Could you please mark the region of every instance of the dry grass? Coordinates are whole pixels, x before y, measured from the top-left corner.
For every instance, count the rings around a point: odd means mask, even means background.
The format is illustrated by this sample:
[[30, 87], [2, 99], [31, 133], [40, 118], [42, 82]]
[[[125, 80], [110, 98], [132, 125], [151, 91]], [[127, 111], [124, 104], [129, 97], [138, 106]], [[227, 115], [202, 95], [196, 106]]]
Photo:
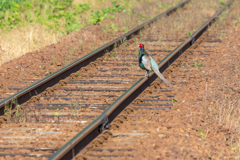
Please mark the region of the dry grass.
[[0, 65], [15, 58], [19, 57], [24, 54], [32, 51], [37, 50], [47, 45], [55, 43], [59, 40], [59, 36], [55, 33], [50, 33], [41, 26], [36, 24], [32, 25], [26, 26], [12, 30], [11, 32], [5, 33], [0, 32], [0, 61]]

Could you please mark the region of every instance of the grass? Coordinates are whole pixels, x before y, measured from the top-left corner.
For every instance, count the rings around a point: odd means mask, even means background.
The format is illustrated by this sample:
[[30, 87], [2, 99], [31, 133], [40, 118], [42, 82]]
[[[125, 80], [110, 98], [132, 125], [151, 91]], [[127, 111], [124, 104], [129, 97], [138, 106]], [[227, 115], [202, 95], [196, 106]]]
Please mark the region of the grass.
[[70, 107], [72, 114], [72, 116], [76, 116], [77, 117], [79, 113], [79, 109], [81, 109], [82, 108], [80, 104], [77, 102], [73, 104], [70, 104], [69, 107]]
[[194, 63], [195, 68], [196, 67], [200, 67], [202, 65], [196, 61]]
[[[113, 34], [116, 32], [126, 32], [136, 26], [136, 21], [140, 24], [167, 9], [167, 7], [159, 10], [158, 6], [160, 2], [168, 5], [167, 6], [176, 4], [174, 0], [159, 2], [156, 0], [149, 2], [133, 0], [119, 0], [121, 1], [107, 0], [98, 1], [94, 0], [87, 1], [81, 0], [32, 0], [15, 0], [3, 1], [0, 2], [1, 9], [0, 14], [0, 50], [3, 54], [0, 55], [0, 65], [24, 54], [33, 51], [38, 50], [45, 46], [56, 43], [62, 39], [66, 35], [81, 29], [86, 26], [98, 24], [104, 26], [103, 29], [107, 33], [107, 37], [109, 33]], [[144, 6], [146, 2], [149, 5], [144, 10], [135, 8], [140, 8]], [[80, 42], [81, 47], [84, 42]], [[120, 20], [116, 19], [120, 16]]]
[[7, 31], [12, 29], [18, 27], [24, 26], [28, 24], [37, 23], [46, 26], [49, 30], [54, 30], [58, 29], [60, 31], [68, 33], [74, 31], [75, 31], [81, 27], [81, 25], [79, 22], [78, 15], [89, 9], [90, 4], [82, 4], [74, 5], [72, 4], [73, 0], [46, 0], [48, 1], [42, 0], [14, 0], [6, 1], [1, 1], [0, 23], [0, 27], [3, 31]]
[[[88, 1], [84, 0], [67, 0], [69, 1], [61, 0], [52, 0], [51, 2], [47, 0], [11, 0], [7, 1], [1, 1], [1, 3], [5, 2], [1, 14], [6, 16], [0, 20], [1, 25], [0, 30], [0, 50], [2, 53], [0, 56], [0, 64], [9, 61], [22, 55], [28, 52], [38, 50], [45, 46], [56, 43], [61, 40], [61, 38], [68, 34], [81, 29], [84, 27], [97, 24], [102, 26], [102, 29], [106, 34], [105, 40], [109, 35], [113, 35], [116, 33], [124, 33], [128, 31], [156, 15], [164, 11], [180, 2], [172, 1], [166, 1], [166, 0], [159, 2], [156, 0], [147, 1], [141, 0], [122, 0], [118, 1], [108, 0], [100, 0], [102, 1], [92, 0]], [[215, 12], [215, 8], [221, 5], [222, 2], [209, 2], [207, 6], [203, 2], [197, 5], [194, 3], [189, 3], [189, 6], [194, 9], [198, 7], [202, 8], [206, 15], [210, 15]], [[180, 29], [183, 23], [174, 22], [173, 26]], [[83, 49], [84, 40], [79, 40], [79, 46]], [[193, 27], [185, 32], [188, 34], [195, 28]], [[62, 62], [66, 65], [70, 62]], [[188, 18], [189, 22], [192, 18]], [[96, 48], [92, 46], [92, 50]], [[167, 47], [165, 51], [169, 51]], [[183, 19], [181, 16], [179, 20]], [[208, 10], [204, 9], [207, 7]], [[93, 43], [98, 43], [97, 41]]]
[[55, 112], [55, 115], [58, 116], [59, 114], [59, 108], [57, 108]]
[[203, 140], [206, 140], [206, 136], [203, 131], [202, 129], [197, 130], [199, 131], [200, 135]]
[[[25, 124], [26, 120], [26, 113], [24, 109], [18, 104], [18, 101], [16, 97], [15, 99], [13, 99], [11, 104], [5, 105], [4, 112], [4, 114], [7, 120], [7, 122], [15, 121], [16, 122], [24, 122]], [[14, 110], [13, 108], [12, 110], [12, 104], [16, 105], [15, 106]]]
[[4, 114], [6, 117], [8, 122], [9, 120], [10, 122], [11, 116], [11, 107], [8, 105], [10, 104], [6, 105], [5, 105], [4, 110]]

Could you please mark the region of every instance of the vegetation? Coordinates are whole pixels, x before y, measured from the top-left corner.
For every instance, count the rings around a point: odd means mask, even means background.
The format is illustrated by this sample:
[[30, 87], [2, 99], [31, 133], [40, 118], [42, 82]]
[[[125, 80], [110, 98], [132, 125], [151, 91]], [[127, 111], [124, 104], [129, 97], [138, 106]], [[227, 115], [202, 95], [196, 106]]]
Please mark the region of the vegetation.
[[196, 61], [193, 63], [195, 63], [195, 67], [200, 67], [202, 65]]
[[[142, 0], [95, 0], [22, 0], [0, 0], [0, 50], [2, 50], [4, 54], [0, 55], [0, 64], [9, 61], [26, 53], [38, 50], [48, 45], [59, 42], [58, 41], [63, 37], [84, 27], [92, 25], [100, 25], [103, 32], [105, 34], [103, 38], [106, 39], [111, 34], [115, 34], [115, 32], [121, 32], [125, 33], [133, 28], [165, 10], [167, 10], [170, 4], [174, 6], [179, 2], [172, 1], [174, 0], [159, 2], [155, 0], [148, 1]], [[84, 40], [79, 39], [80, 48], [83, 50]], [[159, 3], [163, 4], [167, 4], [165, 8], [159, 9]], [[69, 62], [62, 62], [62, 65], [67, 64]], [[102, 45], [108, 42], [106, 41], [100, 43], [103, 44]], [[91, 46], [91, 50], [95, 49], [97, 46], [95, 48]], [[145, 9], [141, 9], [144, 5]], [[91, 26], [93, 28], [97, 28], [92, 26]]]
[[177, 99], [173, 99], [172, 102], [178, 102], [178, 100]]
[[72, 1], [74, 0], [32, 0], [34, 1], [28, 0], [10, 0], [6, 1], [2, 1], [0, 6], [0, 28], [4, 30], [10, 30], [14, 28], [33, 23], [38, 23], [45, 26], [49, 29], [55, 30], [60, 27], [60, 31], [64, 32], [63, 28], [67, 33], [75, 31], [81, 27], [78, 18], [78, 14], [82, 13], [89, 8], [89, 4], [81, 4], [73, 6]]
[[206, 135], [204, 134], [202, 129], [197, 130], [200, 132], [200, 135], [203, 140], [207, 139], [206, 138]]
[[101, 8], [101, 10], [99, 11], [90, 10], [90, 6], [91, 5], [87, 3], [81, 4], [73, 4], [73, 0], [4, 0], [0, 2], [0, 28], [5, 31], [10, 30], [14, 28], [26, 25], [33, 23], [37, 23], [46, 27], [51, 30], [56, 30], [65, 34], [78, 30], [82, 28], [84, 24], [79, 22], [81, 22], [81, 14], [89, 10], [91, 13], [90, 20], [84, 23], [89, 24], [97, 24], [105, 18], [108, 17], [114, 17], [113, 14], [120, 12], [125, 12], [125, 9], [128, 3], [125, 5], [118, 5], [116, 1], [112, 1], [112, 7]]
[[165, 8], [171, 8], [175, 6], [171, 5], [163, 4], [165, 5], [161, 4], [159, 6], [160, 9]]
[[59, 108], [57, 108], [55, 112], [55, 115], [58, 116], [59, 114]]
[[114, 18], [114, 14], [117, 13], [121, 12], [125, 12], [125, 9], [128, 5], [128, 3], [125, 3], [125, 5], [117, 5], [117, 2], [115, 1], [113, 1], [112, 4], [114, 6], [110, 7], [102, 8], [101, 11], [97, 11], [93, 12], [92, 10], [91, 18], [89, 22], [89, 24], [97, 24], [105, 18], [107, 17]]

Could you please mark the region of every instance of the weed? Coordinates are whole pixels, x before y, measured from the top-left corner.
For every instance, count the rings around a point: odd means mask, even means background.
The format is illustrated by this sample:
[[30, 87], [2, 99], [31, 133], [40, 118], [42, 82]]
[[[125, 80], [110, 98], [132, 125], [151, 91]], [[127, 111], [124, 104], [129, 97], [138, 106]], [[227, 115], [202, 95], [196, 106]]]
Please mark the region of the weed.
[[11, 116], [11, 108], [8, 103], [7, 105], [6, 103], [4, 110], [4, 114], [6, 117], [8, 122], [9, 120], [10, 122]]
[[56, 64], [56, 59], [57, 58], [53, 57], [53, 64], [57, 65]]
[[128, 31], [128, 27], [122, 27], [122, 31], [128, 32], [126, 31]]
[[72, 112], [73, 117], [74, 116], [78, 116], [78, 110], [81, 109], [81, 105], [77, 102], [76, 103], [72, 104], [74, 105], [70, 104], [70, 108]]
[[223, 40], [225, 39], [227, 34], [225, 32], [221, 31], [220, 33], [221, 33], [220, 39]]
[[66, 60], [63, 61], [63, 66], [66, 66], [67, 64]]
[[80, 50], [84, 49], [83, 48], [83, 41], [81, 39], [79, 43]]
[[178, 100], [177, 99], [173, 99], [172, 102], [178, 102]]
[[109, 15], [109, 18], [114, 19], [115, 19], [115, 16], [113, 15]]
[[192, 35], [192, 32], [190, 30], [189, 32], [185, 32], [185, 35], [190, 36]]
[[106, 23], [105, 26], [107, 27], [106, 31], [107, 29], [107, 33], [108, 31], [109, 33], [108, 28], [110, 28], [116, 32], [118, 31], [118, 27], [114, 25], [116, 24], [112, 23], [108, 23], [110, 24]]
[[72, 56], [76, 53], [73, 51], [69, 53], [71, 56]]
[[97, 46], [95, 45], [93, 46], [92, 46], [91, 50], [93, 51], [97, 49]]
[[169, 52], [169, 50], [166, 44], [165, 43], [161, 43], [165, 46], [165, 51], [168, 52]]
[[16, 105], [15, 116], [18, 117], [20, 113], [20, 105], [16, 104], [18, 105]]
[[116, 33], [118, 30], [117, 25], [116, 27], [114, 23], [111, 23], [111, 27]]
[[117, 52], [112, 52], [110, 56], [111, 57], [115, 57], [117, 54]]
[[13, 103], [16, 107], [15, 108], [15, 116], [18, 117], [20, 112], [20, 104], [19, 106], [18, 102], [17, 98], [16, 98], [12, 100], [12, 105]]
[[160, 9], [168, 7], [167, 6], [167, 4], [164, 5], [160, 4], [159, 7]]
[[123, 12], [125, 12], [125, 8], [127, 8], [123, 5], [117, 5], [117, 2], [115, 1], [113, 1], [112, 4], [114, 6], [110, 7], [102, 8], [101, 11], [96, 11], [94, 12], [93, 10], [90, 18], [89, 24], [97, 24], [103, 20], [103, 19], [108, 17], [113, 18], [114, 18], [113, 14]]
[[169, 5], [165, 4], [164, 5], [160, 4], [159, 7], [160, 9], [165, 8], [170, 8], [175, 7], [173, 5]]
[[168, 47], [165, 47], [165, 51], [168, 52], [169, 52], [169, 51]]
[[202, 129], [197, 130], [199, 131], [202, 138], [204, 141], [206, 139], [206, 135], [204, 134]]
[[77, 30], [81, 28], [78, 15], [89, 9], [90, 4], [82, 4], [74, 5], [72, 0], [64, 1], [66, 0], [52, 0], [48, 1], [42, 0], [17, 0], [13, 1], [0, 1], [0, 28], [6, 30], [10, 30], [16, 27], [25, 25], [31, 23], [38, 23], [47, 27], [52, 30], [59, 30], [63, 32], [62, 28], [64, 28], [66, 33], [72, 32]]
[[224, 0], [220, 0], [219, 2], [221, 7], [223, 7], [225, 4]]
[[239, 22], [236, 20], [233, 21], [233, 26], [237, 26], [235, 25]]
[[49, 72], [49, 75], [53, 73], [51, 72]]
[[199, 62], [198, 64], [196, 60], [194, 63], [195, 63], [195, 67], [200, 67], [201, 65]]
[[55, 112], [55, 115], [58, 116], [59, 114], [59, 108], [57, 108]]
[[203, 139], [205, 139], [206, 135], [202, 132], [200, 134]]

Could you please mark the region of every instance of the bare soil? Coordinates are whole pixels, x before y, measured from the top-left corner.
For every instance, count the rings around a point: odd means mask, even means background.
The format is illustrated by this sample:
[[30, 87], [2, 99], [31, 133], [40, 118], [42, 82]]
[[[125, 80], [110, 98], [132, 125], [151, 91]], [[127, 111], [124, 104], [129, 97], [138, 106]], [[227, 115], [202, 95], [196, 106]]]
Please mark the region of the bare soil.
[[[184, 82], [187, 84], [177, 85], [170, 87], [160, 84], [158, 79], [143, 93], [139, 96], [140, 100], [133, 102], [130, 106], [135, 104], [145, 104], [150, 103], [145, 100], [150, 96], [154, 96], [159, 95], [163, 100], [166, 90], [163, 94], [160, 90], [165, 90], [168, 88], [170, 93], [177, 102], [173, 101], [171, 110], [155, 110], [139, 109], [128, 115], [126, 120], [122, 123], [118, 123], [119, 127], [112, 128], [111, 131], [114, 135], [101, 145], [96, 146], [95, 143], [91, 144], [88, 149], [84, 150], [76, 159], [81, 159], [82, 154], [90, 159], [239, 159], [239, 95], [240, 91], [239, 86], [239, 51], [240, 47], [239, 40], [240, 24], [233, 25], [234, 20], [238, 19], [239, 9], [235, 3], [229, 12], [225, 12], [218, 22], [211, 28], [209, 33], [205, 34], [204, 39], [201, 39], [180, 57], [181, 65], [171, 69], [172, 73], [165, 75], [170, 82]], [[201, 66], [196, 66], [196, 61]], [[109, 158], [103, 156], [107, 154]]]

